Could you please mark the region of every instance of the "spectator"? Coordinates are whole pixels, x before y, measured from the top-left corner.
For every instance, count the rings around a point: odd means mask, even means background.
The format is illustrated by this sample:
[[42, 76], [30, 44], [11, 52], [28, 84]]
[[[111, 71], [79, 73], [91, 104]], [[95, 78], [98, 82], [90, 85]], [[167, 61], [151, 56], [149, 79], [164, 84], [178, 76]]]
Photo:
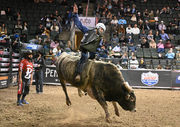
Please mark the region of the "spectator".
[[165, 50], [167, 47], [167, 49], [174, 48], [174, 46], [172, 45], [170, 40], [167, 40], [167, 41], [164, 45]]
[[121, 19], [119, 19], [118, 24], [123, 25], [127, 24], [127, 21], [123, 18], [125, 17], [121, 17]]
[[155, 42], [158, 42], [161, 38], [160, 34], [159, 36], [159, 32], [160, 31], [156, 30], [154, 37]]
[[141, 48], [149, 48], [149, 44], [147, 40], [144, 38], [142, 38], [141, 44]]
[[118, 44], [112, 49], [113, 53], [113, 56], [116, 57], [120, 57], [121, 55], [121, 49], [119, 44]]
[[98, 52], [98, 57], [101, 58], [107, 58], [108, 56], [108, 52], [104, 45], [102, 45]]
[[180, 61], [180, 51], [177, 51], [176, 56], [176, 60], [179, 61]]
[[120, 25], [118, 28], [118, 35], [119, 39], [122, 35], [125, 35], [125, 30], [123, 25]]
[[143, 22], [143, 15], [142, 17], [141, 12], [138, 12], [137, 15], [137, 21], [138, 21], [142, 20]]
[[154, 38], [154, 34], [153, 36], [152, 30], [150, 30], [147, 36], [148, 41], [155, 39]]
[[61, 50], [60, 46], [57, 47], [57, 51], [56, 55], [57, 57], [60, 56], [63, 51]]
[[113, 34], [113, 36], [111, 40], [112, 43], [115, 44], [119, 43], [119, 39], [116, 34]]
[[150, 30], [151, 28], [149, 24], [149, 22], [150, 21], [146, 20], [145, 19], [144, 30]]
[[115, 25], [116, 27], [118, 25], [118, 21], [116, 16], [115, 15], [111, 21], [111, 25]]
[[137, 44], [139, 42], [139, 38], [140, 30], [137, 26], [137, 25], [136, 23], [132, 29], [133, 39], [135, 44]]
[[15, 32], [21, 34], [22, 32], [22, 27], [23, 27], [21, 23], [22, 22], [18, 20], [16, 25], [15, 26]]
[[34, 62], [35, 66], [35, 78], [36, 88], [36, 92], [37, 94], [42, 93], [43, 93], [43, 67], [45, 66], [45, 62], [41, 52], [38, 52], [37, 58], [36, 58]]
[[126, 40], [127, 43], [134, 43], [134, 42], [131, 35], [130, 34]]
[[132, 28], [130, 24], [129, 24], [127, 28], [126, 26], [126, 33], [129, 35], [133, 34], [132, 33]]
[[138, 25], [140, 29], [140, 30], [144, 30], [144, 21], [141, 19], [138, 20]]
[[154, 20], [154, 11], [152, 9], [149, 14], [149, 16], [150, 20]]
[[0, 25], [0, 35], [2, 36], [3, 35], [7, 35], [7, 28], [5, 24], [3, 23], [1, 27]]
[[150, 17], [149, 16], [149, 14], [148, 9], [145, 9], [144, 13], [143, 11], [143, 16], [146, 18]]
[[109, 21], [111, 21], [113, 16], [112, 15], [112, 14], [109, 10], [107, 15], [108, 16], [106, 16]]
[[137, 26], [137, 25], [136, 23], [132, 29], [132, 34], [135, 35], [139, 35], [140, 34], [140, 30]]
[[146, 65], [144, 59], [142, 58], [141, 57], [138, 68], [142, 68], [146, 69]]
[[128, 4], [126, 8], [124, 8], [125, 15], [130, 16], [131, 14], [131, 9], [129, 5]]
[[156, 69], [162, 70], [163, 68], [159, 63]]
[[167, 59], [174, 59], [175, 57], [175, 53], [174, 53], [172, 48], [169, 49], [169, 50], [165, 55]]
[[136, 5], [134, 4], [132, 5], [132, 9], [131, 13], [134, 14], [136, 13]]
[[133, 14], [130, 20], [134, 22], [137, 22], [137, 19], [135, 14]]
[[44, 31], [44, 26], [41, 24], [39, 24], [38, 29], [37, 27], [36, 34], [39, 36], [41, 36]]
[[42, 37], [45, 38], [50, 38], [50, 30], [45, 27], [44, 28], [44, 32], [43, 30]]
[[48, 19], [47, 17], [45, 27], [50, 30], [50, 29], [52, 25], [51, 21], [52, 22], [49, 17]]
[[135, 47], [133, 43], [130, 43], [128, 47], [128, 51], [131, 52], [135, 52], [136, 50], [136, 45]]
[[164, 52], [164, 43], [163, 45], [162, 40], [159, 40], [159, 43], [157, 45], [157, 52], [160, 53]]
[[151, 41], [150, 39], [149, 48], [153, 48], [156, 49], [156, 45], [157, 46], [155, 41], [152, 39]]
[[166, 30], [166, 25], [165, 27], [164, 21], [161, 21], [161, 22], [158, 26], [159, 31]]
[[140, 33], [140, 39], [145, 38], [147, 38], [147, 33], [146, 35], [145, 30], [142, 30], [142, 33]]
[[59, 43], [56, 39], [55, 41], [51, 41], [50, 46], [51, 50], [52, 49], [59, 47]]
[[56, 23], [57, 22], [53, 22], [53, 24], [50, 29], [51, 31], [51, 39], [53, 39], [53, 40], [58, 36], [59, 32], [59, 28]]
[[133, 59], [132, 58], [132, 57], [136, 57], [136, 56], [135, 52], [131, 52], [130, 50], [129, 54], [130, 52], [129, 56], [129, 60]]
[[138, 69], [139, 63], [135, 56], [132, 56], [132, 58], [129, 63], [130, 64], [129, 67], [131, 69]]
[[22, 28], [22, 34], [28, 35], [28, 25], [26, 21], [24, 21]]
[[114, 52], [112, 50], [112, 46], [109, 46], [108, 49], [108, 56], [109, 58], [113, 58], [113, 54]]
[[123, 55], [125, 53], [128, 52], [128, 48], [125, 42], [123, 42], [122, 44], [121, 51]]
[[61, 33], [63, 28], [62, 27], [62, 20], [61, 16], [58, 16], [56, 22], [56, 23], [59, 28], [59, 33], [58, 31], [59, 35]]
[[65, 49], [64, 50], [65, 52], [70, 53], [72, 50], [71, 45], [71, 41], [69, 41], [71, 40], [67, 41], [67, 45]]
[[128, 55], [126, 51], [125, 54], [124, 52], [121, 58], [121, 63], [123, 66], [124, 68], [126, 66], [127, 68], [128, 62]]
[[162, 30], [160, 36], [163, 41], [165, 41], [169, 39], [169, 38], [168, 34], [163, 31], [165, 30]]
[[15, 16], [14, 15], [14, 20], [17, 21], [21, 21], [22, 19], [20, 12], [17, 12]]

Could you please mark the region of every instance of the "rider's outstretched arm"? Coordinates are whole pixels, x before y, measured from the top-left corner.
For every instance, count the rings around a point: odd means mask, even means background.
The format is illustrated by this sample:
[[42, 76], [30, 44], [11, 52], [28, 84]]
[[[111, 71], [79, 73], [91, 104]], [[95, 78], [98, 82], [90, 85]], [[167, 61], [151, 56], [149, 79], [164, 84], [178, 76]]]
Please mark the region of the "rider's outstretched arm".
[[79, 19], [78, 14], [78, 8], [76, 4], [74, 4], [73, 11], [74, 15], [73, 13], [73, 19], [76, 26], [85, 34], [89, 29], [87, 27], [83, 26]]

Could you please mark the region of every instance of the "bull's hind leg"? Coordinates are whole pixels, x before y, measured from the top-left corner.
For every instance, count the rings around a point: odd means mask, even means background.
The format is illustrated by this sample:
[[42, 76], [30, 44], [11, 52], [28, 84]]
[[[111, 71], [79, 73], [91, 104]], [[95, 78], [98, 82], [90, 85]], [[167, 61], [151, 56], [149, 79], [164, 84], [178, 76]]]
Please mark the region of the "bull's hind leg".
[[112, 102], [113, 106], [114, 106], [114, 110], [116, 115], [119, 116], [119, 113], [118, 108], [116, 102]]
[[66, 97], [66, 103], [69, 107], [71, 104], [71, 102], [67, 93], [66, 85], [64, 80], [60, 80], [60, 82]]
[[102, 107], [104, 109], [106, 117], [106, 121], [109, 122], [110, 122], [110, 116], [108, 110], [108, 106], [106, 102], [104, 97], [103, 96], [102, 92], [94, 87], [92, 89], [93, 94], [95, 98]]

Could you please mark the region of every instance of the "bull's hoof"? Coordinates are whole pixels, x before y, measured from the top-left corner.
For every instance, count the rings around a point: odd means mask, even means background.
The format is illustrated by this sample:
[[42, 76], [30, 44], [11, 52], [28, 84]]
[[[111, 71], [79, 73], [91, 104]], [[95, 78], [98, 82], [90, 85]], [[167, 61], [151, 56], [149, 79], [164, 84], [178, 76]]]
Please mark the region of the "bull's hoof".
[[115, 114], [119, 117], [120, 116], [119, 112], [115, 112]]
[[80, 75], [77, 75], [75, 78], [75, 82], [80, 82], [80, 78], [81, 80]]
[[107, 119], [106, 117], [106, 122], [111, 123], [111, 121], [109, 117]]
[[66, 101], [66, 103], [69, 107], [71, 104], [71, 102], [70, 101]]
[[79, 97], [82, 97], [83, 95], [83, 93], [82, 92], [78, 92]]

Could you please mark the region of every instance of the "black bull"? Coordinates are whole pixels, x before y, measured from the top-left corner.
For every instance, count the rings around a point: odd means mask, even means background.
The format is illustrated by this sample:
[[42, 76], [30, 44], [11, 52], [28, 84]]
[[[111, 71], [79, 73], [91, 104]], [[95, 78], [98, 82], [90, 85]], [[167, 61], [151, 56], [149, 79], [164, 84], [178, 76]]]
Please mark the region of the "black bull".
[[71, 106], [71, 102], [68, 95], [66, 88], [66, 83], [70, 83], [73, 86], [77, 87], [78, 89], [88, 93], [89, 96], [97, 100], [104, 110], [106, 115], [106, 120], [109, 121], [109, 117], [108, 106], [106, 102], [107, 101], [112, 101], [115, 111], [115, 113], [118, 117], [119, 115], [118, 109], [116, 103], [117, 101], [119, 104], [124, 110], [135, 111], [136, 99], [135, 95], [132, 89], [125, 81], [120, 71], [114, 64], [104, 62], [100, 61], [96, 61], [88, 60], [89, 61], [84, 64], [83, 72], [82, 70], [81, 76], [81, 80], [78, 84], [74, 81], [76, 65], [79, 59], [79, 57], [70, 55], [66, 53], [62, 53], [60, 57], [57, 58], [56, 65], [57, 72], [60, 80], [60, 82], [65, 93], [66, 99], [66, 104]]

